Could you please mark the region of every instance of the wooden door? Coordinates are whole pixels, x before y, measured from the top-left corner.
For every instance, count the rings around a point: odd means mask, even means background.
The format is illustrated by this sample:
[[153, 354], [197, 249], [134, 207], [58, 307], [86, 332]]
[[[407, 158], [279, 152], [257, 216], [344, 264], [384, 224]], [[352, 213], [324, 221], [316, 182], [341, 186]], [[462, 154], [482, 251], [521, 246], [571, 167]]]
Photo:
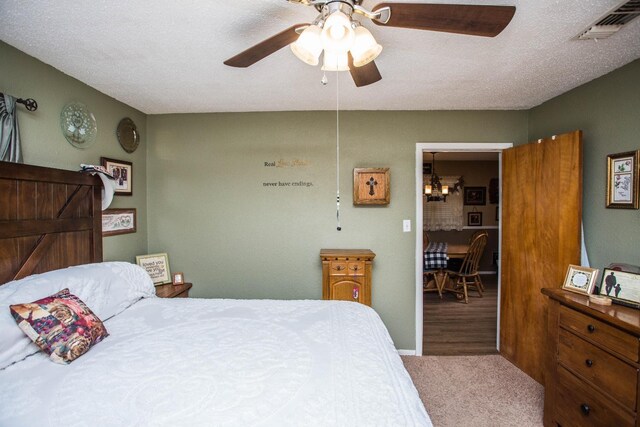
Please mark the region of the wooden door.
[[561, 288], [569, 264], [580, 264], [582, 201], [582, 135], [580, 130], [570, 133], [516, 147], [503, 151], [503, 180], [500, 335], [500, 350], [503, 356], [537, 381], [544, 384], [544, 357], [546, 322], [546, 298], [539, 292], [543, 288]]

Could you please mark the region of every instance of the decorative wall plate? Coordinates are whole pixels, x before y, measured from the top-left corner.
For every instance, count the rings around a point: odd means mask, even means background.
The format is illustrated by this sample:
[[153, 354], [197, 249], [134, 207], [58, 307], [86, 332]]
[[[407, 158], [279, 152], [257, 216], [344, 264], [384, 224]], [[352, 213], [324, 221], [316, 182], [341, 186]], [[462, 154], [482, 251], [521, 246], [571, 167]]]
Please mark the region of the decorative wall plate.
[[61, 113], [60, 122], [62, 133], [70, 144], [77, 148], [84, 149], [89, 147], [95, 142], [97, 131], [97, 124], [94, 116], [85, 105], [79, 102], [73, 102], [64, 106]]
[[133, 153], [137, 148], [139, 144], [140, 140], [140, 136], [136, 126], [132, 119], [125, 117], [119, 123], [117, 129], [117, 137], [120, 144], [125, 151], [129, 153]]

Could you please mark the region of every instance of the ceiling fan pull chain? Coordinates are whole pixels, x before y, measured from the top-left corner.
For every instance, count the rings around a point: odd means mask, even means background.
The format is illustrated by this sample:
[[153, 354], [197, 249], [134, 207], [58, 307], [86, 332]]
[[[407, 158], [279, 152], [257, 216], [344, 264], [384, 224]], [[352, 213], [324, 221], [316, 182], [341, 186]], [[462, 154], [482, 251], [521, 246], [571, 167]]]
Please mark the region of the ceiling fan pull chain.
[[340, 72], [336, 71], [336, 175], [337, 205], [337, 231], [341, 231], [340, 218], [340, 195], [339, 191], [340, 187], [340, 183], [339, 174], [340, 170], [339, 166], [340, 162], [339, 139], [340, 139], [339, 128], [339, 73]]

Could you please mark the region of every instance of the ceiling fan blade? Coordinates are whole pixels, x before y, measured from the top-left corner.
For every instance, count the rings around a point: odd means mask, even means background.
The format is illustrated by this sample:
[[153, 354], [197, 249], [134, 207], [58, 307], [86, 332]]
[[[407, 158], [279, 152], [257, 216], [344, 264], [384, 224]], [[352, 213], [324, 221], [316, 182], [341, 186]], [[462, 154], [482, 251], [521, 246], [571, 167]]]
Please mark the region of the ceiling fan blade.
[[350, 69], [350, 73], [357, 87], [365, 86], [379, 81], [382, 77], [374, 61], [372, 61], [365, 65], [358, 67], [354, 66], [353, 62], [353, 58], [350, 52], [348, 55], [348, 64]]
[[490, 37], [496, 36], [509, 24], [516, 10], [515, 6], [493, 6], [446, 4], [393, 3], [380, 3], [373, 8], [374, 12], [385, 7], [390, 8], [391, 12], [389, 21], [384, 23], [373, 20], [377, 25], [454, 33]]
[[224, 64], [229, 66], [245, 68], [255, 63], [297, 40], [299, 34], [295, 29], [308, 26], [311, 24], [296, 24], [277, 34], [251, 47], [237, 55], [225, 61]]

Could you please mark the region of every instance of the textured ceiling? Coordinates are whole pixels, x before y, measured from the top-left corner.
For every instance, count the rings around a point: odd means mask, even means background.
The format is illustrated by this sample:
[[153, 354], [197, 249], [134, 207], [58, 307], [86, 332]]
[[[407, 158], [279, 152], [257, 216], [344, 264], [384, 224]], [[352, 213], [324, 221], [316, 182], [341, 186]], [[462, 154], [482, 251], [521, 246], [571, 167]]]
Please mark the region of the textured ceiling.
[[[0, 0], [0, 39], [106, 94], [146, 113], [315, 110], [330, 110], [336, 107], [336, 73], [330, 73], [328, 86], [321, 86], [322, 70], [300, 62], [287, 47], [244, 70], [223, 65], [224, 60], [296, 23], [310, 22], [316, 15], [315, 9], [281, 0], [162, 0], [150, 2], [145, 0], [46, 1]], [[384, 48], [376, 63], [383, 77], [382, 81], [356, 89], [348, 73], [339, 74], [340, 110], [449, 110], [472, 109], [527, 109], [622, 66], [640, 57], [640, 18], [633, 21], [611, 38], [597, 41], [576, 41], [575, 36], [621, 2], [617, 0], [451, 0], [447, 3], [514, 5], [518, 8], [510, 25], [496, 39], [377, 26], [366, 20], [362, 21]], [[362, 5], [370, 9], [380, 1], [365, 0]]]

